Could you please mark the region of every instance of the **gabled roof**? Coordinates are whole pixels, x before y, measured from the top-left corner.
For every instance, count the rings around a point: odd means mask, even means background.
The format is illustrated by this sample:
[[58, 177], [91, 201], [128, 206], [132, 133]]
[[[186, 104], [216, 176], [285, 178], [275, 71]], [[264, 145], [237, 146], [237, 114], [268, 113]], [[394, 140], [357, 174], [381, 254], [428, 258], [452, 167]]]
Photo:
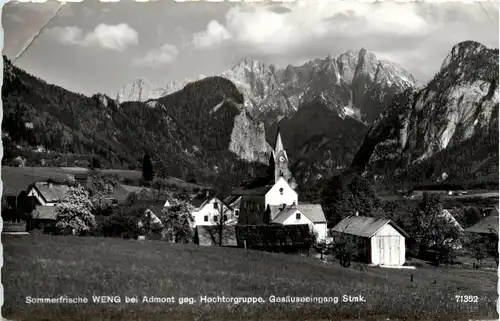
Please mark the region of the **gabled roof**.
[[300, 211], [297, 207], [288, 207], [283, 210], [280, 211], [272, 221], [272, 223], [282, 224], [291, 216], [297, 212], [301, 212]]
[[282, 210], [282, 206], [278, 205], [268, 205], [270, 212], [270, 220], [273, 221]]
[[444, 209], [443, 209], [441, 213], [440, 217], [445, 218], [447, 222], [452, 224], [459, 228], [462, 232], [463, 230], [463, 229], [459, 222], [456, 219], [448, 210]]
[[191, 204], [197, 209], [199, 209], [203, 207], [205, 203], [209, 202], [212, 199], [216, 197], [210, 195], [206, 196], [208, 195], [201, 193], [197, 195], [192, 199], [191, 200]]
[[[287, 206], [287, 207], [281, 211], [279, 206], [269, 206], [271, 211], [271, 221], [274, 223], [283, 224], [290, 216], [294, 214], [298, 211], [309, 219], [312, 223], [326, 223], [326, 219], [321, 204], [300, 204], [298, 205]], [[278, 210], [278, 213], [272, 213]]]
[[70, 188], [69, 186], [65, 185], [54, 184], [45, 182], [35, 182], [34, 187], [47, 202], [56, 202], [60, 201], [64, 198], [66, 193]]
[[56, 220], [56, 216], [57, 216], [55, 208], [57, 208], [54, 206], [36, 206], [32, 213], [31, 212], [32, 219], [41, 219]]
[[489, 216], [483, 219], [477, 223], [465, 229], [466, 232], [476, 233], [483, 234], [494, 234], [498, 235], [499, 225], [499, 218], [498, 214], [493, 216]]
[[298, 209], [312, 221], [315, 223], [326, 223], [326, 218], [322, 208], [321, 204], [317, 204], [299, 203], [297, 206]]
[[345, 218], [334, 227], [333, 227], [332, 231], [354, 235], [369, 238], [373, 236], [381, 229], [386, 225], [389, 224], [405, 237], [408, 237], [408, 234], [402, 230], [402, 229], [389, 219], [384, 219], [371, 217], [361, 216], [349, 216]]

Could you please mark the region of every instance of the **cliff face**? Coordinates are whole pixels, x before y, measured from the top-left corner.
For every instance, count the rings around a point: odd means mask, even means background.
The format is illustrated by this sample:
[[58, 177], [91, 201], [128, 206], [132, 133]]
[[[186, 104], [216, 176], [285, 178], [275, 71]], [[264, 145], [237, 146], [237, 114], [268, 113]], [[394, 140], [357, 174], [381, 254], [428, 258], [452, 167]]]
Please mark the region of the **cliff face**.
[[447, 56], [435, 77], [421, 90], [409, 90], [398, 95], [389, 109], [371, 127], [353, 165], [363, 169], [369, 162], [373, 164], [378, 161], [390, 160], [399, 162], [401, 168], [430, 159], [448, 150], [455, 149], [468, 141], [490, 136], [498, 132], [498, 108], [499, 104], [498, 87], [498, 50], [488, 48], [477, 42], [467, 41], [455, 45]]
[[266, 140], [264, 125], [263, 123], [256, 123], [248, 118], [244, 110], [234, 118], [234, 124], [228, 149], [240, 157], [240, 158], [250, 162], [258, 162], [268, 164], [269, 158], [272, 151], [272, 148]]

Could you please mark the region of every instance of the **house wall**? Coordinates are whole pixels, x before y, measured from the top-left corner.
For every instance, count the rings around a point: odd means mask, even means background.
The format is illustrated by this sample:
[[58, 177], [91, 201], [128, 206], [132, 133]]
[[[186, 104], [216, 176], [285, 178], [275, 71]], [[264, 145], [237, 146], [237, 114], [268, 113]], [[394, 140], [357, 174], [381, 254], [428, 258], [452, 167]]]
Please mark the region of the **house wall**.
[[[193, 212], [192, 215], [194, 219], [193, 227], [198, 226], [206, 226], [215, 225], [214, 216], [220, 216], [220, 209], [214, 207], [214, 203], [217, 202], [221, 206], [220, 200], [214, 198], [208, 202], [198, 211]], [[227, 215], [229, 220], [234, 218], [233, 212], [229, 210], [229, 207], [224, 206], [225, 210], [223, 214]], [[208, 220], [207, 223], [204, 219], [205, 216], [208, 216]]]
[[405, 238], [393, 227], [389, 224], [387, 224], [372, 237], [370, 241], [371, 253], [371, 263], [378, 265], [382, 264], [385, 265], [400, 266], [405, 263]]
[[[313, 222], [302, 213], [298, 210], [296, 210], [293, 214], [288, 217], [283, 223], [283, 225], [295, 225], [308, 224], [310, 227], [310, 229], [313, 229]], [[296, 214], [299, 213], [300, 213], [300, 219], [296, 219]]]
[[36, 188], [31, 188], [27, 196], [36, 198], [40, 205], [45, 206], [55, 206], [56, 203], [54, 202], [46, 202], [45, 200], [40, 194]]
[[239, 214], [238, 219], [239, 224], [248, 225], [262, 224], [266, 224], [265, 215], [265, 197], [257, 195], [246, 195], [241, 198], [240, 205], [240, 210]]
[[[311, 230], [317, 233], [318, 235], [317, 242], [321, 241], [326, 240], [327, 234], [327, 228], [326, 223], [313, 223], [307, 216], [300, 212], [300, 210], [296, 210], [293, 214], [288, 217], [283, 223], [283, 225], [300, 225], [305, 224], [309, 225], [310, 229]], [[296, 219], [296, 214], [298, 213], [302, 214], [301, 215], [300, 219]]]
[[[272, 188], [268, 192], [265, 196], [265, 206], [270, 205], [282, 205], [280, 204], [292, 205], [293, 203], [298, 204], [298, 195], [284, 179], [280, 178]], [[283, 193], [279, 193], [281, 188], [283, 188]]]
[[315, 223], [314, 226], [314, 230], [318, 235], [317, 241], [319, 242], [322, 241], [326, 241], [328, 237], [327, 227], [327, 223], [326, 222], [324, 223]]

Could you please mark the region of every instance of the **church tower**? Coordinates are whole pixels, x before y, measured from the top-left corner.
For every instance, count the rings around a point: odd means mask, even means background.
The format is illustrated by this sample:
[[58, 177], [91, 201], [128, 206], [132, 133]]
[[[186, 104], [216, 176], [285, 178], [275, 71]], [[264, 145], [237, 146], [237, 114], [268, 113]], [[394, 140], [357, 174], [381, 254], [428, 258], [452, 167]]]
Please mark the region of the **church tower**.
[[280, 132], [279, 126], [278, 124], [278, 129], [273, 152], [272, 156], [274, 165], [274, 182], [278, 181], [282, 176], [287, 182], [292, 183], [292, 178], [291, 173], [289, 169], [289, 160], [285, 148], [284, 148]]

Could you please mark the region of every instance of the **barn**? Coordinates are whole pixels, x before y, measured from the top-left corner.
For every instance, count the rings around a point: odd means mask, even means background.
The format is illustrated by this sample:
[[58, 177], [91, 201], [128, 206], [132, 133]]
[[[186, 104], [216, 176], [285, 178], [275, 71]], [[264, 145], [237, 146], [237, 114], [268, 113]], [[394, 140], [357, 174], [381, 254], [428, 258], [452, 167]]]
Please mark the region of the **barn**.
[[352, 237], [356, 242], [363, 261], [370, 264], [382, 266], [402, 266], [405, 262], [405, 239], [409, 235], [389, 219], [385, 219], [362, 216], [350, 216], [345, 218], [332, 229], [334, 236], [334, 243], [336, 238], [348, 235]]

